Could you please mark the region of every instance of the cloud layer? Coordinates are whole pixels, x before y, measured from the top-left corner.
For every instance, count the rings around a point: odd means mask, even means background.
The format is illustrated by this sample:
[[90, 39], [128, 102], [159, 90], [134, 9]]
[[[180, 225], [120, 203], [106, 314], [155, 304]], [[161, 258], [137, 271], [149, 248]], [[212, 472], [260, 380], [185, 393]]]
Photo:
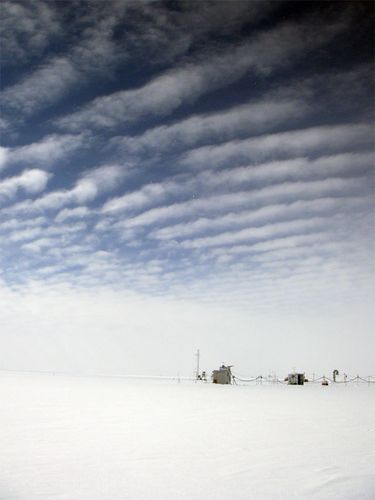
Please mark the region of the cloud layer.
[[[178, 4], [155, 2], [50, 2], [38, 0], [29, 5], [21, 1], [3, 2], [2, 59], [3, 81], [0, 103], [3, 111], [0, 156], [0, 296], [6, 309], [15, 297], [37, 312], [39, 324], [53, 325], [48, 305], [54, 296], [83, 308], [81, 314], [99, 318], [89, 305], [89, 296], [103, 293], [107, 318], [120, 306], [116, 294], [123, 299], [130, 322], [125, 336], [136, 335], [139, 327], [145, 350], [152, 329], [134, 304], [147, 304], [146, 316], [159, 309], [175, 319], [168, 324], [172, 332], [184, 305], [200, 314], [209, 329], [209, 316], [201, 310], [225, 310], [243, 332], [251, 331], [251, 318], [256, 316], [258, 328], [271, 328], [270, 346], [278, 343], [276, 323], [294, 318], [298, 327], [313, 316], [331, 318], [332, 338], [337, 338], [344, 313], [361, 310], [367, 339], [374, 291], [374, 162], [372, 8], [368, 2], [318, 4], [302, 2], [291, 11], [284, 2], [184, 2]], [[10, 336], [15, 327], [10, 315], [0, 311], [0, 321]]]

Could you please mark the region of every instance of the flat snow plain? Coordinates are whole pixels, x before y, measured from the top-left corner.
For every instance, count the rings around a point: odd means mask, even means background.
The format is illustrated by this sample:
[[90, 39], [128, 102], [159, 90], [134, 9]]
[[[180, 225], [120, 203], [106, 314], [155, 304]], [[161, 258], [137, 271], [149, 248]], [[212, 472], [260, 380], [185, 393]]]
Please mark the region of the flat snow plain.
[[0, 500], [129, 500], [214, 500], [287, 499], [291, 498], [338, 499], [375, 499], [375, 387], [355, 384], [324, 387], [318, 384], [295, 387], [280, 385], [219, 386], [207, 383], [83, 377], [6, 373], [0, 374]]

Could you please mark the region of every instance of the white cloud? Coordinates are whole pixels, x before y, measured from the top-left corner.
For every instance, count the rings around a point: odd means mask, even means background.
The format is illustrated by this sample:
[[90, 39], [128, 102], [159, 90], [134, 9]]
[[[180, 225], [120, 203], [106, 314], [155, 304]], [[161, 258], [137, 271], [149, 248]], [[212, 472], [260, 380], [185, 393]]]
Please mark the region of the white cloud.
[[372, 70], [368, 65], [363, 65], [352, 70], [333, 74], [329, 73], [320, 74], [290, 81], [288, 86], [283, 86], [270, 90], [260, 98], [222, 111], [190, 116], [172, 124], [157, 126], [134, 136], [115, 137], [111, 142], [126, 154], [141, 155], [145, 153], [150, 155], [156, 153], [157, 157], [163, 152], [169, 153], [209, 143], [212, 144], [225, 141], [263, 134], [268, 131], [278, 130], [282, 124], [284, 129], [293, 130], [297, 124], [315, 115], [328, 107], [334, 112], [341, 110], [348, 104], [343, 102], [343, 95], [348, 96], [350, 100], [359, 102], [368, 90], [368, 83], [371, 78]]
[[52, 5], [43, 1], [35, 0], [26, 3], [15, 0], [10, 1], [3, 1], [1, 5], [1, 29], [0, 34], [1, 56], [2, 64], [12, 65], [27, 61], [32, 56], [39, 55], [44, 50], [51, 39], [61, 34], [61, 26], [59, 22], [57, 14]]
[[114, 165], [113, 165], [99, 167], [86, 173], [82, 177], [76, 184], [74, 188], [70, 191], [69, 196], [77, 202], [82, 203], [90, 201], [96, 197], [100, 193], [105, 193], [115, 188], [126, 175], [126, 171], [120, 166]]
[[249, 26], [263, 18], [276, 8], [275, 3], [267, 1], [257, 2], [200, 2], [195, 4], [192, 10], [187, 2], [181, 2], [178, 9], [165, 9], [159, 2], [147, 1], [137, 3], [137, 26], [136, 33], [127, 33], [126, 38], [128, 43], [149, 56], [151, 64], [174, 60], [178, 56], [185, 54], [195, 43], [210, 44], [209, 36], [217, 31], [224, 35], [235, 29], [239, 29], [245, 24]]
[[74, 187], [70, 189], [50, 192], [43, 196], [34, 200], [26, 200], [10, 207], [6, 210], [11, 213], [16, 213], [20, 212], [29, 213], [37, 211], [50, 210], [58, 209], [66, 205], [88, 203], [98, 196], [101, 193], [106, 193], [115, 187], [124, 177], [124, 172], [121, 166], [111, 165], [97, 168], [82, 175], [80, 179], [75, 183]]
[[[61, 224], [46, 224], [44, 219], [39, 225], [35, 224], [32, 226], [27, 227], [23, 229], [17, 228], [9, 233], [8, 237], [10, 241], [15, 242], [30, 240], [39, 241], [39, 237], [43, 235], [43, 238], [58, 237], [62, 237], [64, 241], [70, 235], [84, 231], [87, 226], [83, 223]], [[57, 243], [57, 239], [53, 241]]]
[[248, 134], [269, 128], [273, 128], [277, 125], [298, 117], [306, 116], [308, 105], [298, 98], [283, 98], [279, 96], [277, 99], [272, 97], [230, 108], [229, 110], [210, 114], [193, 116], [171, 125], [162, 125], [146, 131], [141, 135], [133, 137], [125, 137], [115, 141], [128, 152], [137, 154], [143, 151], [154, 150], [158, 152], [184, 148], [203, 142], [207, 142], [218, 137], [222, 140], [227, 140], [240, 134]]
[[37, 163], [45, 168], [52, 167], [56, 161], [63, 159], [80, 147], [87, 141], [87, 135], [81, 134], [76, 135], [66, 134], [61, 135], [49, 135], [37, 142], [12, 148], [0, 148], [0, 170], [6, 166], [19, 163], [24, 164], [33, 164]]
[[16, 218], [8, 219], [0, 223], [0, 230], [4, 231], [11, 230], [22, 229], [20, 228], [41, 226], [47, 223], [47, 218], [40, 216], [41, 217], [23, 218], [24, 219]]
[[83, 29], [84, 24], [76, 28], [80, 33], [80, 38], [78, 42], [73, 38], [73, 47], [69, 52], [51, 57], [45, 61], [32, 73], [26, 76], [20, 81], [4, 90], [2, 94], [2, 104], [6, 109], [17, 110], [22, 117], [26, 116], [46, 107], [61, 98], [79, 82], [84, 83], [87, 76], [97, 75], [107, 76], [115, 62], [124, 58], [124, 52], [117, 47], [113, 38], [114, 30], [124, 15], [128, 5], [122, 2], [111, 2], [110, 6], [105, 5], [101, 7], [94, 6], [86, 18], [87, 26]]
[[208, 233], [220, 229], [230, 228], [265, 222], [295, 218], [305, 218], [309, 215], [324, 214], [339, 210], [348, 212], [371, 204], [371, 198], [349, 198], [322, 198], [304, 201], [296, 201], [289, 204], [284, 204], [268, 205], [256, 209], [237, 212], [226, 213], [217, 217], [207, 218], [201, 218], [191, 221], [186, 221], [182, 223], [155, 230], [150, 233], [151, 237], [162, 240], [167, 240], [177, 238], [183, 238], [198, 233]]
[[70, 222], [72, 223], [67, 223], [61, 224], [51, 225], [46, 229], [45, 234], [50, 236], [51, 235], [64, 235], [69, 233], [73, 233], [80, 232], [85, 229], [86, 229], [87, 225], [83, 222]]
[[188, 183], [182, 184], [176, 180], [171, 180], [160, 183], [151, 183], [143, 186], [138, 190], [110, 200], [105, 203], [102, 209], [103, 213], [123, 212], [143, 209], [165, 200], [168, 195], [175, 195], [183, 193], [187, 189]]
[[287, 182], [249, 191], [219, 194], [191, 200], [184, 202], [174, 203], [170, 205], [153, 208], [119, 223], [119, 226], [128, 228], [145, 226], [164, 221], [187, 217], [196, 214], [222, 213], [229, 209], [239, 209], [262, 204], [300, 200], [306, 200], [331, 196], [358, 195], [364, 192], [368, 183], [367, 179], [362, 177], [357, 179], [344, 179], [336, 178], [307, 182]]
[[353, 176], [360, 176], [370, 171], [375, 159], [374, 153], [348, 153], [326, 156], [322, 156], [316, 159], [300, 158], [295, 158], [286, 160], [276, 161], [246, 166], [234, 167], [228, 169], [217, 171], [207, 168], [201, 173], [194, 178], [203, 185], [215, 188], [223, 186], [228, 187], [245, 186], [243, 185], [258, 183], [262, 186], [279, 182], [284, 181], [325, 179], [330, 177]]
[[56, 121], [61, 127], [71, 130], [80, 130], [87, 127], [113, 127], [120, 123], [133, 122], [146, 115], [167, 115], [184, 104], [193, 102], [206, 93], [223, 87], [237, 80], [250, 71], [268, 73], [274, 69], [292, 64], [303, 54], [328, 42], [345, 27], [345, 23], [338, 22], [337, 24], [321, 26], [318, 32], [312, 24], [290, 25], [286, 24], [271, 31], [261, 33], [249, 42], [214, 56], [210, 54], [203, 62], [185, 64], [179, 68], [170, 70], [152, 80], [143, 87], [132, 90], [123, 90], [103, 97], [99, 97], [79, 111]]
[[90, 213], [89, 209], [85, 206], [80, 206], [82, 207], [71, 208], [73, 209], [67, 209], [67, 208], [60, 211], [54, 219], [58, 222], [62, 222], [68, 219], [80, 218], [85, 217], [90, 214]]
[[28, 228], [20, 230], [14, 231], [9, 235], [9, 239], [14, 242], [18, 242], [21, 241], [34, 239], [42, 233], [42, 228], [40, 227], [31, 227], [33, 228]]
[[269, 238], [276, 236], [298, 233], [305, 231], [320, 229], [326, 224], [324, 218], [314, 217], [316, 218], [289, 221], [285, 222], [280, 222], [272, 224], [267, 224], [263, 226], [246, 228], [238, 231], [229, 231], [212, 236], [197, 238], [189, 240], [184, 240], [180, 245], [185, 248], [202, 248], [225, 245], [232, 245], [238, 242], [245, 241]]
[[[60, 11], [50, 4], [37, 0], [31, 5], [6, 1], [2, 6], [2, 55], [7, 65], [27, 60], [31, 56], [41, 55], [52, 37], [61, 36], [65, 28], [65, 35], [69, 40], [70, 51], [53, 54], [42, 62], [37, 68], [15, 84], [3, 90], [2, 105], [10, 112], [9, 116], [14, 120], [14, 110], [24, 117], [46, 107], [62, 98], [70, 91], [74, 90], [78, 83], [85, 86], [91, 76], [108, 79], [117, 63], [131, 57], [134, 50], [151, 54], [150, 63], [173, 60], [177, 56], [186, 52], [194, 41], [204, 37], [216, 27], [220, 26], [224, 33], [229, 20], [231, 26], [248, 23], [260, 18], [273, 8], [272, 3], [266, 2], [259, 5], [244, 5], [228, 6], [224, 5], [200, 6], [194, 12], [183, 8], [178, 12], [164, 10], [155, 5], [137, 4], [114, 0], [104, 3], [91, 3], [87, 5], [84, 20], [78, 18], [74, 15], [75, 6], [67, 5], [65, 11], [71, 14], [69, 27], [62, 24], [65, 20]], [[137, 22], [136, 33], [131, 30], [123, 32], [118, 29], [124, 19], [131, 22], [134, 16]], [[223, 18], [219, 12], [225, 13]]]
[[36, 169], [29, 170], [26, 170], [17, 176], [10, 177], [0, 181], [0, 201], [10, 199], [16, 195], [19, 189], [23, 189], [26, 193], [35, 194], [45, 189], [50, 175], [44, 171]]
[[232, 245], [210, 250], [210, 255], [215, 256], [237, 256], [243, 254], [256, 253], [260, 253], [283, 249], [303, 247], [308, 247], [312, 245], [316, 246], [331, 240], [331, 235], [327, 232], [318, 232], [320, 231], [306, 234], [292, 235], [294, 236], [277, 237], [270, 240], [249, 244]]
[[365, 146], [371, 149], [373, 133], [373, 126], [366, 124], [354, 124], [350, 125], [321, 126], [298, 130], [283, 132], [240, 140], [231, 141], [218, 145], [201, 147], [190, 151], [185, 155], [183, 163], [195, 167], [206, 166], [217, 167], [230, 163], [232, 167], [234, 162], [239, 163], [250, 160], [254, 163], [276, 156], [279, 158], [303, 155], [326, 154], [345, 151], [352, 151], [354, 147]]
[[34, 227], [30, 227], [13, 231], [8, 235], [9, 240], [13, 242], [20, 242], [29, 241], [26, 243], [22, 244], [22, 248], [27, 250], [38, 251], [42, 248], [45, 248], [50, 246], [59, 247], [69, 245], [74, 238], [80, 233], [84, 232], [87, 228], [86, 224], [82, 223], [74, 223], [70, 224], [41, 225]]
[[[341, 251], [343, 251], [343, 246], [342, 242], [324, 244], [321, 241], [313, 243], [307, 246], [292, 247], [271, 250], [267, 252], [252, 256], [252, 261], [255, 261], [265, 263], [269, 262], [273, 264], [278, 263], [281, 261], [290, 261], [295, 260], [298, 262], [304, 261], [305, 265], [308, 258], [322, 259], [323, 262], [328, 260], [328, 254], [329, 252], [331, 259], [333, 255], [337, 255]], [[324, 253], [324, 259], [320, 256]], [[352, 245], [348, 245], [350, 249]]]
[[122, 181], [127, 177], [128, 173], [127, 169], [122, 166], [123, 165], [114, 164], [112, 165], [105, 165], [96, 168], [90, 171], [86, 171], [83, 176], [82, 181], [90, 181], [99, 187], [100, 190], [105, 192], [114, 188]]
[[57, 240], [54, 238], [40, 238], [28, 243], [26, 243], [22, 245], [22, 249], [33, 252], [39, 252], [43, 249], [51, 247], [53, 247], [58, 244]]
[[48, 64], [44, 65], [22, 81], [4, 90], [1, 97], [2, 108], [18, 109], [22, 116], [26, 116], [32, 113], [40, 107], [44, 107], [49, 103], [54, 101], [64, 93], [66, 89], [76, 83], [79, 77], [79, 73], [69, 60], [63, 57], [57, 57]]
[[349, 153], [322, 157], [315, 160], [310, 160], [306, 158], [296, 158], [291, 160], [277, 161], [261, 164], [242, 167], [237, 167], [217, 172], [207, 169], [194, 176], [177, 176], [161, 183], [153, 183], [144, 185], [140, 189], [112, 199], [106, 202], [102, 209], [102, 213], [134, 212], [160, 203], [171, 197], [186, 196], [196, 193], [206, 193], [218, 188], [226, 189], [250, 184], [253, 189], [255, 183], [261, 183], [260, 188], [266, 185], [286, 181], [322, 179], [350, 174], [357, 176], [362, 175], [371, 169], [374, 159], [373, 153]]

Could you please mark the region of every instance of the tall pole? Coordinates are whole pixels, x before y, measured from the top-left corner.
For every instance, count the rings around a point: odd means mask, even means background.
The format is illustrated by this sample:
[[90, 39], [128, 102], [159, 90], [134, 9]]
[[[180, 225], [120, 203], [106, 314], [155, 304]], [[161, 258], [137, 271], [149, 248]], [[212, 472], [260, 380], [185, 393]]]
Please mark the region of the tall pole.
[[198, 379], [200, 367], [199, 368], [200, 356], [200, 352], [198, 348], [196, 354], [197, 360], [196, 375], [196, 379]]

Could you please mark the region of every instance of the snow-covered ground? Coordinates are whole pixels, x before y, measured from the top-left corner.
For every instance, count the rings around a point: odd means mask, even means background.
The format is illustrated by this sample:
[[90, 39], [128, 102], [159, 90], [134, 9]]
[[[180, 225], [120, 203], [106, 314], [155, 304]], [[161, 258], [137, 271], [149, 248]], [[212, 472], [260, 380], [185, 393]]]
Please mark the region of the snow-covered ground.
[[69, 500], [138, 500], [219, 499], [234, 500], [308, 498], [329, 499], [369, 499], [375, 497], [375, 387], [363, 384], [295, 387], [279, 385], [220, 386], [202, 383], [106, 378], [94, 378], [8, 373], [0, 373], [0, 500], [64, 499]]

